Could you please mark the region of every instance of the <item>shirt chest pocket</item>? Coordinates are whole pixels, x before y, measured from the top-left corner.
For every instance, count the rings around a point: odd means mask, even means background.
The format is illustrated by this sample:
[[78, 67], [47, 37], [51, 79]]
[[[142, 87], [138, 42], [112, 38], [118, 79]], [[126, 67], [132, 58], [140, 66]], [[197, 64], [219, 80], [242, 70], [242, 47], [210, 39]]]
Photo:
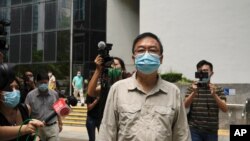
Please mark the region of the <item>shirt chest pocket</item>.
[[138, 119], [141, 109], [141, 106], [137, 104], [130, 104], [132, 105], [127, 104], [123, 104], [117, 109], [121, 112], [118, 113], [120, 113], [119, 116], [119, 120], [120, 124], [125, 125], [123, 124], [128, 124], [136, 120], [137, 119]]
[[172, 125], [174, 122], [175, 112], [176, 112], [174, 108], [171, 107], [157, 106], [155, 107], [154, 108], [154, 121], [156, 126], [156, 130], [159, 130], [161, 132], [167, 132], [165, 131], [171, 132]]

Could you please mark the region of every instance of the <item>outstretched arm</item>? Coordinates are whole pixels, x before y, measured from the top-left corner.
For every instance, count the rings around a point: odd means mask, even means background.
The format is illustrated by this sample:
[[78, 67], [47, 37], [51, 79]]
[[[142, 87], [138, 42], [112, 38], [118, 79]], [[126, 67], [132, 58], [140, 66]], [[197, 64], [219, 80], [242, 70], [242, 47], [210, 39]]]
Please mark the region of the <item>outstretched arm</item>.
[[101, 74], [102, 70], [102, 66], [103, 60], [100, 55], [98, 55], [95, 60], [96, 68], [94, 73], [90, 81], [89, 80], [88, 89], [87, 91], [89, 96], [96, 97], [98, 94], [97, 89], [96, 91], [98, 79]]

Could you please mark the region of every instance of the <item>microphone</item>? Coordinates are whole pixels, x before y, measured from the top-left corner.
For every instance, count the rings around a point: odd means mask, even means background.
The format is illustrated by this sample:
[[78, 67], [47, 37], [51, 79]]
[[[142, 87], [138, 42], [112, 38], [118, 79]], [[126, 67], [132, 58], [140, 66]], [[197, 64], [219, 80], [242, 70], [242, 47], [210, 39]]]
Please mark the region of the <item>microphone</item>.
[[98, 44], [98, 48], [102, 50], [105, 49], [106, 45], [107, 44], [103, 41], [100, 41]]
[[47, 123], [56, 116], [59, 115], [63, 117], [69, 115], [69, 114], [71, 111], [70, 106], [68, 105], [75, 106], [77, 105], [77, 99], [75, 97], [71, 96], [70, 96], [66, 98], [68, 99], [66, 100], [62, 99], [64, 98], [59, 98], [59, 100], [54, 103], [53, 106], [52, 105], [54, 111], [43, 121], [46, 123]]

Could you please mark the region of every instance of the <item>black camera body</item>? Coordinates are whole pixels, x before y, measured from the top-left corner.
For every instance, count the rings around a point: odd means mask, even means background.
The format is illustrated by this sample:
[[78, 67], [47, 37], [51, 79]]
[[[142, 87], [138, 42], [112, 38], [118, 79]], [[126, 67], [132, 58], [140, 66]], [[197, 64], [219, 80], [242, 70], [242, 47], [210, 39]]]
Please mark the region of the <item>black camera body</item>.
[[100, 41], [98, 44], [98, 54], [103, 58], [104, 62], [103, 61], [103, 66], [107, 68], [111, 67], [111, 65], [113, 62], [113, 57], [110, 56], [109, 51], [112, 50], [112, 46], [113, 44], [102, 42], [104, 41]]
[[[209, 88], [209, 83], [208, 78], [209, 78], [208, 72], [197, 71], [199, 72], [195, 72], [195, 78], [198, 78], [199, 80], [197, 83], [198, 88]], [[207, 80], [204, 81], [204, 79], [208, 79]]]

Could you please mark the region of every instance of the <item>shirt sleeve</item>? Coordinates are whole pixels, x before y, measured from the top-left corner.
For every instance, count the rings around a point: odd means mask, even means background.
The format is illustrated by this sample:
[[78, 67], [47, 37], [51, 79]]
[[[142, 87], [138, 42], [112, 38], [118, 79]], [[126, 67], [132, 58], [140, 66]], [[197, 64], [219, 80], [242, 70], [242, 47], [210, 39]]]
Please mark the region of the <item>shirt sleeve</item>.
[[176, 102], [177, 103], [176, 110], [177, 110], [175, 115], [175, 117], [176, 115], [175, 120], [173, 124], [173, 141], [191, 141], [191, 138], [188, 124], [187, 119], [185, 108], [179, 91], [177, 91]]
[[28, 93], [25, 99], [25, 104], [31, 105], [30, 104], [30, 98], [31, 98], [29, 93]]
[[112, 86], [109, 92], [108, 97], [107, 99], [105, 108], [103, 117], [100, 128], [99, 135], [99, 140], [104, 141], [117, 141], [118, 125], [118, 117], [116, 105], [116, 98], [117, 94], [115, 88]]

